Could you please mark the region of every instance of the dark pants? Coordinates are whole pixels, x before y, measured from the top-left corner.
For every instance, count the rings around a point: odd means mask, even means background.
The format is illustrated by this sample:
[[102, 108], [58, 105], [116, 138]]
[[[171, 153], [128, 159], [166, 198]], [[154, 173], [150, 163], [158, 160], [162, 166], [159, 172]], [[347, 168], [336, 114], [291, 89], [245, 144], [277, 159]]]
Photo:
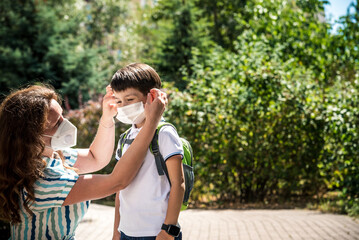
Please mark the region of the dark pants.
[[[156, 236], [142, 237], [132, 237], [125, 235], [122, 231], [121, 234], [121, 240], [155, 240], [156, 238]], [[174, 239], [176, 240], [182, 240], [182, 231], [179, 236]]]

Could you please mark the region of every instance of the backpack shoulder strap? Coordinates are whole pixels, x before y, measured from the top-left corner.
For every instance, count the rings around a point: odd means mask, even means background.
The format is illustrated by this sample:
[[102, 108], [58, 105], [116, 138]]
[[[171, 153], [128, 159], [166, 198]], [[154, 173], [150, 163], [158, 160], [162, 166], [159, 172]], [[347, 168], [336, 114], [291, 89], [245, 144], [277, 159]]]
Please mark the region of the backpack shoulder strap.
[[162, 155], [160, 152], [159, 148], [158, 139], [160, 129], [164, 126], [167, 125], [174, 127], [172, 124], [164, 122], [161, 122], [158, 126], [155, 133], [150, 145], [150, 149], [154, 156], [157, 170], [159, 175], [161, 176], [165, 174], [168, 179], [169, 182], [171, 186], [171, 183], [169, 177], [168, 170]]
[[133, 138], [132, 140], [126, 139], [126, 138], [128, 134], [131, 129], [132, 128], [130, 128], [125, 131], [125, 132], [120, 135], [119, 146], [118, 150], [117, 151], [117, 155], [118, 155], [120, 159], [122, 156], [123, 147], [125, 143], [130, 144], [133, 142]]

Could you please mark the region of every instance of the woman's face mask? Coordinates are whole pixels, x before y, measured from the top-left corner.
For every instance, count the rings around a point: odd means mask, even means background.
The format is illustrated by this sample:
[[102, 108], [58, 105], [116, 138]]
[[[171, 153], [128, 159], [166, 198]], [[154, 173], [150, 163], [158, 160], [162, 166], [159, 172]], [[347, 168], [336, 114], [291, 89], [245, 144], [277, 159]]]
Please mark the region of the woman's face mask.
[[48, 135], [44, 135], [44, 136], [51, 137], [51, 147], [54, 151], [58, 150], [62, 150], [71, 147], [75, 146], [77, 141], [77, 129], [71, 122], [64, 118], [53, 136]]
[[138, 124], [142, 122], [145, 118], [143, 103], [140, 101], [141, 102], [134, 103], [123, 107], [117, 108], [118, 113], [116, 117], [118, 120], [126, 124]]

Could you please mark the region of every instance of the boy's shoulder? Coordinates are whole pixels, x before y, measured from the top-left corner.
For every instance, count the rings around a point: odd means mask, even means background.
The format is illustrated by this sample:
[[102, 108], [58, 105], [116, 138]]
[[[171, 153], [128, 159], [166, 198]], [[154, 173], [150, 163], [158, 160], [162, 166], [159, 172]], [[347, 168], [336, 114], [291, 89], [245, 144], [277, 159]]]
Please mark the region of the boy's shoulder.
[[176, 128], [175, 126], [169, 123], [163, 123], [161, 126], [160, 123], [157, 129], [158, 129], [158, 142], [160, 149], [171, 149], [175, 147], [175, 146], [179, 146], [181, 149], [181, 138], [180, 138]]
[[164, 135], [166, 134], [171, 135], [176, 134], [174, 135], [178, 136], [177, 130], [175, 126], [173, 124], [166, 122], [160, 122], [157, 128], [159, 136], [160, 135]]
[[151, 143], [152, 149], [153, 149], [154, 145], [156, 149], [156, 141], [158, 145], [158, 150], [159, 150], [162, 156], [164, 161], [175, 155], [182, 155], [183, 157], [183, 148], [181, 138], [180, 138], [174, 125], [168, 123], [164, 123], [160, 122], [158, 129], [157, 127], [158, 133], [158, 139], [154, 138]]

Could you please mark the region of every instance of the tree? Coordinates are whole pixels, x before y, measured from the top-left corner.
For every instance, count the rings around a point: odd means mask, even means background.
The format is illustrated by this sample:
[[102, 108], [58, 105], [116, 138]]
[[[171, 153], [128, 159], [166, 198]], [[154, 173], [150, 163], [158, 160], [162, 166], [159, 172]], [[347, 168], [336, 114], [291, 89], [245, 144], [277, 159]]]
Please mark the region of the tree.
[[198, 16], [198, 11], [190, 0], [177, 0], [175, 1], [160, 1], [155, 12], [151, 15], [156, 22], [163, 21], [170, 21], [170, 26], [168, 26], [168, 33], [164, 36], [164, 40], [160, 41], [159, 46], [159, 52], [155, 57], [154, 63], [157, 67], [161, 76], [165, 81], [174, 82], [176, 86], [184, 90], [187, 84], [186, 78], [191, 74], [191, 67], [192, 51], [194, 47], [200, 50], [200, 51], [211, 45], [204, 28], [205, 24], [199, 20], [195, 20]]
[[[342, 18], [343, 26], [336, 35], [330, 32], [331, 27], [323, 18], [323, 2], [314, 0], [306, 1], [253, 0], [247, 2], [236, 20], [242, 27], [228, 45], [212, 31], [211, 38], [217, 43], [216, 47], [200, 51], [192, 47], [191, 69], [188, 88], [182, 93], [174, 90], [170, 107], [170, 120], [176, 123], [183, 135], [190, 136], [194, 146], [194, 152], [198, 154], [196, 169], [197, 184], [194, 196], [199, 199], [210, 192], [212, 198], [234, 202], [237, 198], [244, 202], [270, 200], [272, 195], [286, 199], [297, 196], [301, 197], [319, 195], [334, 190], [339, 190], [346, 207], [354, 212], [358, 205], [358, 130], [357, 126], [359, 98], [358, 90], [358, 30], [357, 5], [353, 4], [346, 17]], [[200, 16], [214, 16], [207, 13]], [[222, 4], [218, 2], [206, 4]], [[213, 25], [208, 26], [215, 29]]]
[[[73, 0], [53, 1], [12, 1], [6, 0], [1, 2], [1, 27], [0, 36], [2, 40], [0, 44], [0, 79], [1, 93], [6, 94], [12, 89], [21, 86], [38, 82], [49, 83], [59, 90], [71, 108], [77, 107], [91, 95], [93, 91], [105, 85], [103, 80], [108, 76], [108, 70], [99, 64], [105, 54], [103, 47], [93, 46], [94, 42], [101, 42], [100, 26], [91, 32], [91, 23], [89, 29], [84, 26], [86, 13], [81, 2]], [[112, 24], [107, 22], [103, 28], [111, 28]], [[118, 8], [109, 10], [114, 12]], [[90, 37], [84, 39], [85, 34]], [[107, 12], [102, 14], [107, 16]]]
[[208, 27], [210, 32], [210, 36], [212, 40], [225, 49], [229, 49], [234, 50], [234, 42], [241, 33], [246, 29], [245, 22], [252, 18], [252, 14], [250, 11], [246, 11], [246, 7], [249, 1], [247, 0], [218, 1], [204, 0], [195, 0], [194, 2], [197, 7], [202, 10], [201, 13], [202, 18], [206, 19], [209, 23]]

